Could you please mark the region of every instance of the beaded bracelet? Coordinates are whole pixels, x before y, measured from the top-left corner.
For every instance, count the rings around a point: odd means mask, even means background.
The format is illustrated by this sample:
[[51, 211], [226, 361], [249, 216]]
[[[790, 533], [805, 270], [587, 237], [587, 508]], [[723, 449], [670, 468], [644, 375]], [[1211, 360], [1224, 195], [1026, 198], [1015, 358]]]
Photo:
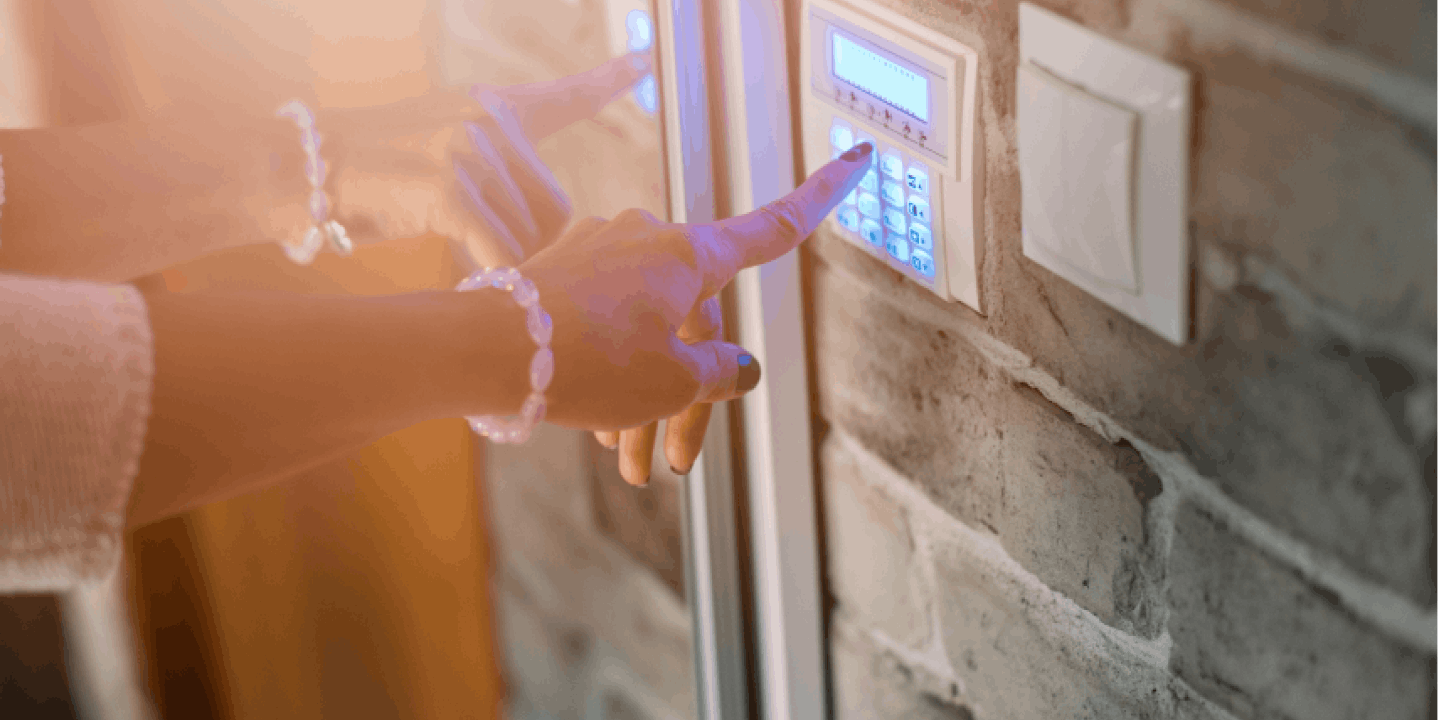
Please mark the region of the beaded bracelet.
[[305, 172], [311, 188], [309, 211], [314, 224], [305, 234], [299, 246], [282, 242], [282, 247], [291, 260], [300, 265], [309, 265], [321, 249], [327, 238], [333, 251], [346, 257], [353, 251], [353, 244], [343, 226], [329, 217], [330, 206], [328, 198], [323, 189], [328, 167], [318, 154], [322, 138], [315, 129], [313, 114], [305, 104], [298, 100], [292, 100], [281, 107], [277, 112], [278, 117], [291, 118], [301, 130], [301, 142], [307, 156]]
[[554, 376], [554, 356], [549, 346], [553, 331], [552, 320], [539, 304], [539, 293], [534, 284], [513, 268], [486, 268], [469, 276], [455, 287], [457, 291], [469, 291], [492, 287], [509, 292], [516, 304], [526, 311], [526, 322], [529, 335], [537, 347], [529, 365], [530, 393], [523, 404], [517, 419], [509, 420], [492, 416], [467, 416], [473, 431], [497, 443], [521, 443], [528, 440], [533, 429], [544, 417], [546, 409], [544, 393]]

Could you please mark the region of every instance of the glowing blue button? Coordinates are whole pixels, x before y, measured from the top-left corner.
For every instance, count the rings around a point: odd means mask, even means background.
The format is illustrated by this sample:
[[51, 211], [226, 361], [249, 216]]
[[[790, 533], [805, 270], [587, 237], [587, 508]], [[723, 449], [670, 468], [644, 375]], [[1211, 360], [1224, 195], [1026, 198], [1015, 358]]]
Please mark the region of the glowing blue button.
[[626, 17], [627, 39], [627, 46], [629, 51], [634, 52], [648, 50], [653, 43], [653, 26], [649, 15], [641, 9], [630, 10]]
[[896, 259], [902, 262], [910, 262], [910, 253], [908, 243], [903, 235], [892, 234], [887, 234], [885, 247], [888, 253]]
[[862, 191], [858, 196], [857, 201], [860, 213], [865, 216], [871, 218], [878, 218], [880, 215], [880, 204], [878, 199], [873, 195]]
[[882, 245], [884, 233], [879, 224], [874, 221], [869, 219], [861, 220], [860, 227], [860, 234], [867, 242], [878, 247]]
[[883, 219], [883, 223], [888, 230], [902, 238], [906, 236], [907, 227], [904, 213], [898, 208], [885, 208]]
[[910, 225], [908, 235], [910, 242], [917, 248], [928, 251], [933, 250], [933, 241], [931, 231], [924, 225], [917, 222]]
[[898, 207], [903, 206], [905, 202], [905, 192], [900, 184], [886, 181], [882, 187], [881, 196], [887, 204]]
[[909, 259], [910, 266], [923, 276], [933, 278], [935, 274], [935, 269], [933, 260], [929, 254], [922, 250], [916, 249], [912, 253]]
[[859, 216], [855, 208], [846, 206], [840, 208], [837, 212], [837, 220], [841, 226], [852, 232], [858, 231], [860, 224]]
[[883, 174], [896, 181], [901, 181], [904, 175], [903, 162], [899, 155], [892, 151], [884, 154], [880, 161], [880, 169]]
[[875, 170], [872, 169], [866, 173], [859, 186], [862, 189], [871, 193], [878, 193], [878, 176]]
[[873, 149], [871, 154], [872, 162], [872, 167], [876, 166], [878, 162], [879, 149], [874, 138], [864, 134], [860, 134], [856, 139], [856, 144], [869, 142]]
[[907, 211], [911, 217], [921, 222], [930, 223], [931, 219], [930, 212], [930, 206], [928, 201], [916, 195], [911, 195], [907, 205]]
[[830, 137], [833, 148], [840, 150], [842, 152], [848, 150], [855, 145], [853, 135], [851, 129], [847, 126], [837, 122], [832, 128], [830, 133]]
[[846, 204], [853, 205], [857, 203], [858, 190], [852, 190], [845, 198], [843, 201]]
[[912, 165], [908, 168], [905, 179], [907, 187], [916, 193], [923, 195], [928, 195], [928, 171], [922, 166], [916, 165]]

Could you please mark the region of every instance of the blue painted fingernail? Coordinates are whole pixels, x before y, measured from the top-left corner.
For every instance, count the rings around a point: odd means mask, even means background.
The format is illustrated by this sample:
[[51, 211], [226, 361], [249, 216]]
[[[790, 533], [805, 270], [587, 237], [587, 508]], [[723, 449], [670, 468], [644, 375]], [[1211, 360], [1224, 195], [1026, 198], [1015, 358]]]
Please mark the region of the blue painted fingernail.
[[747, 353], [743, 353], [738, 357], [739, 371], [739, 376], [737, 380], [737, 390], [742, 393], [747, 393], [757, 387], [761, 377], [761, 370], [760, 365], [754, 357]]
[[855, 162], [869, 156], [873, 149], [873, 145], [868, 142], [864, 142], [855, 146], [840, 156], [844, 160], [848, 162]]

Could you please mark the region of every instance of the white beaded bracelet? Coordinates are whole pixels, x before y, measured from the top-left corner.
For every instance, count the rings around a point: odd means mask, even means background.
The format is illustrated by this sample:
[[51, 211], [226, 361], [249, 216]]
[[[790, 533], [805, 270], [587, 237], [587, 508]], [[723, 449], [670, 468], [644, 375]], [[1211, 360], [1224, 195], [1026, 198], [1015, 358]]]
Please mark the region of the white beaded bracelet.
[[456, 291], [471, 291], [491, 287], [508, 291], [515, 302], [526, 311], [526, 325], [530, 337], [538, 347], [529, 364], [530, 393], [523, 404], [518, 417], [513, 420], [492, 416], [467, 416], [473, 431], [497, 443], [521, 443], [528, 440], [534, 427], [543, 419], [546, 409], [544, 393], [554, 376], [554, 356], [549, 346], [553, 331], [552, 320], [539, 304], [539, 294], [536, 286], [513, 268], [486, 268], [469, 276], [456, 287]]
[[309, 209], [314, 224], [305, 234], [300, 245], [281, 243], [288, 257], [299, 265], [309, 265], [321, 249], [327, 239], [333, 250], [343, 256], [347, 256], [353, 251], [353, 244], [343, 226], [329, 217], [329, 200], [323, 189], [328, 168], [319, 155], [321, 137], [315, 129], [313, 114], [305, 104], [298, 100], [292, 100], [281, 107], [277, 112], [278, 117], [291, 118], [301, 130], [301, 142], [307, 156], [305, 170], [311, 189]]

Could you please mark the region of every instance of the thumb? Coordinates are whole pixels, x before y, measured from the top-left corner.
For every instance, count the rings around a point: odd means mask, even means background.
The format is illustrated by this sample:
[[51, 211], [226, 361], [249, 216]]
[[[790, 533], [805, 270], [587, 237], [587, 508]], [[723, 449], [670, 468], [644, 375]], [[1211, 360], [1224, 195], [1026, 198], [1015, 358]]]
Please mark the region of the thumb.
[[718, 341], [709, 341], [686, 345], [677, 338], [674, 343], [678, 356], [690, 369], [700, 384], [694, 403], [715, 403], [739, 398], [758, 386], [762, 374], [759, 361], [743, 348], [737, 345]]

